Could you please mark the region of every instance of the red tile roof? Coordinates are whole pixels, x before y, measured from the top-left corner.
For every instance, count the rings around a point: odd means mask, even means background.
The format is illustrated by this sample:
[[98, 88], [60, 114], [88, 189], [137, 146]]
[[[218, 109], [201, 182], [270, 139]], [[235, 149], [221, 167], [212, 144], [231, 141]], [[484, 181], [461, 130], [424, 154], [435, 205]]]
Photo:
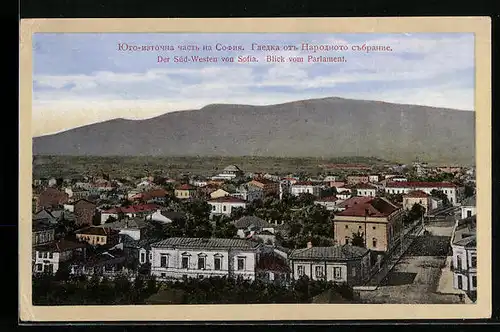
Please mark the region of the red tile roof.
[[358, 184], [353, 186], [353, 188], [358, 189], [376, 189], [376, 187], [367, 183], [360, 183]]
[[327, 196], [329, 197], [325, 197], [317, 199], [316, 201], [321, 202], [334, 202], [338, 200], [339, 199], [335, 196]]
[[209, 200], [208, 202], [219, 203], [246, 203], [246, 201], [242, 199], [236, 197], [230, 196], [225, 196], [221, 197]]
[[294, 186], [321, 186], [322, 184], [323, 183], [319, 183], [310, 181], [299, 181], [294, 184]]
[[77, 242], [72, 241], [64, 239], [63, 239], [56, 241], [46, 244], [41, 245], [36, 247], [35, 250], [41, 252], [47, 251], [48, 252], [62, 252], [75, 249], [82, 248], [86, 247], [85, 243]]
[[387, 188], [454, 188], [458, 186], [454, 184], [447, 182], [409, 182], [405, 181], [403, 182], [391, 182], [386, 185]]
[[339, 216], [350, 216], [363, 217], [367, 216], [374, 217], [387, 217], [395, 211], [399, 209], [399, 207], [386, 200], [382, 198], [369, 198], [369, 201], [356, 201], [351, 205], [350, 205], [343, 211], [337, 214]]
[[133, 205], [126, 207], [118, 207], [104, 211], [102, 211], [102, 213], [111, 214], [116, 214], [121, 212], [124, 213], [130, 213], [147, 212], [157, 210], [161, 208], [159, 205], [153, 204], [142, 204], [140, 205]]
[[195, 187], [188, 184], [183, 184], [178, 186], [174, 189], [179, 190], [193, 190], [197, 189]]
[[414, 198], [426, 198], [430, 196], [426, 193], [420, 190], [416, 190], [408, 193], [405, 197]]
[[374, 198], [370, 197], [352, 197], [348, 199], [339, 204], [339, 207], [343, 208], [347, 208], [356, 204], [362, 204], [370, 201]]

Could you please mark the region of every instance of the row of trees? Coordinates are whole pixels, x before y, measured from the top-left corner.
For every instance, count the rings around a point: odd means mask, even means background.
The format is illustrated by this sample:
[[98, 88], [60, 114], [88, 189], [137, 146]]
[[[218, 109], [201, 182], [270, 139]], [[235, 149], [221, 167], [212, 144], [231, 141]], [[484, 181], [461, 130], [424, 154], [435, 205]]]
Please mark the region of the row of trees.
[[[182, 304], [239, 304], [262, 303], [310, 303], [313, 297], [331, 289], [340, 294], [344, 299], [350, 300], [354, 298], [352, 288], [344, 284], [335, 284], [331, 282], [311, 280], [305, 277], [293, 282], [288, 286], [267, 283], [260, 281], [250, 281], [239, 278], [235, 279], [220, 277], [197, 279], [192, 278], [175, 282], [157, 282], [154, 278], [146, 279], [138, 276], [133, 282], [124, 277], [118, 277], [112, 280], [94, 277], [89, 280], [84, 278], [73, 278], [66, 281], [59, 281], [48, 275], [34, 276], [33, 283], [33, 305], [119, 305], [144, 304], [149, 297], [161, 290], [177, 290], [182, 294], [181, 299], [176, 300]], [[166, 304], [170, 299], [165, 299]]]

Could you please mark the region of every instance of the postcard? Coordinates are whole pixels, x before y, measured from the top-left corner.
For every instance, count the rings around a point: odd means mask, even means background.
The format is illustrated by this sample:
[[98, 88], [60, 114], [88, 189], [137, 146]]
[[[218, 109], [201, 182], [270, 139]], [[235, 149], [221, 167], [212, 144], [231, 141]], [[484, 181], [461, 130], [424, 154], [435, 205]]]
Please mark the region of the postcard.
[[20, 319], [25, 322], [155, 321], [285, 321], [486, 318], [491, 315], [491, 108], [490, 19], [483, 17], [436, 17], [380, 18], [182, 19], [92, 19], [22, 20], [21, 29], [20, 191], [19, 275]]

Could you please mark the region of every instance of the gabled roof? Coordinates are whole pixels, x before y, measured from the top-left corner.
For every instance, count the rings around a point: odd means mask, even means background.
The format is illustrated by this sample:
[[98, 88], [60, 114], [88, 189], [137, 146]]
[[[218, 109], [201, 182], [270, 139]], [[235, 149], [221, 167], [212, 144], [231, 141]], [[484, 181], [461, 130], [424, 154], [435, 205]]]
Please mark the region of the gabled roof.
[[170, 238], [151, 244], [151, 247], [158, 248], [169, 248], [204, 249], [255, 249], [261, 245], [257, 242], [240, 239], [207, 238], [178, 238]]
[[464, 206], [475, 207], [476, 205], [476, 195], [474, 195], [472, 196], [467, 198], [463, 201], [461, 205]]
[[395, 211], [400, 208], [384, 198], [371, 198], [370, 196], [369, 200], [364, 201], [360, 200], [347, 205], [343, 204], [345, 210], [337, 214], [339, 216], [350, 216], [363, 217], [367, 216], [374, 217], [387, 217]]
[[86, 247], [86, 243], [77, 242], [64, 239], [63, 239], [49, 243], [40, 245], [35, 247], [35, 250], [41, 252], [62, 252]]
[[266, 221], [258, 217], [254, 216], [245, 216], [235, 221], [234, 222], [235, 227], [239, 229], [245, 229], [253, 225], [260, 228], [265, 228], [272, 227], [272, 225]]
[[241, 172], [241, 170], [238, 166], [234, 165], [230, 165], [226, 167], [222, 170], [224, 171], [231, 172]]
[[224, 197], [220, 197], [213, 199], [208, 200], [209, 203], [246, 203], [246, 201], [240, 198], [231, 196], [222, 196]]
[[104, 226], [93, 226], [82, 229], [75, 231], [75, 234], [96, 235], [101, 236], [106, 236], [119, 233], [115, 230], [108, 227]]
[[412, 191], [405, 195], [404, 196], [404, 197], [411, 198], [426, 198], [430, 197], [430, 195], [421, 190], [414, 190], [416, 191]]
[[476, 235], [474, 235], [458, 240], [454, 241], [453, 244], [457, 246], [462, 246], [468, 248], [475, 248], [476, 246]]
[[297, 249], [292, 251], [289, 256], [289, 259], [293, 260], [304, 259], [316, 260], [337, 261], [342, 261], [353, 260], [365, 256], [369, 251], [368, 249], [360, 247], [349, 245], [336, 245], [338, 246], [322, 247], [314, 247], [302, 249]]
[[196, 187], [193, 186], [189, 184], [183, 184], [178, 186], [174, 189], [177, 190], [196, 190]]

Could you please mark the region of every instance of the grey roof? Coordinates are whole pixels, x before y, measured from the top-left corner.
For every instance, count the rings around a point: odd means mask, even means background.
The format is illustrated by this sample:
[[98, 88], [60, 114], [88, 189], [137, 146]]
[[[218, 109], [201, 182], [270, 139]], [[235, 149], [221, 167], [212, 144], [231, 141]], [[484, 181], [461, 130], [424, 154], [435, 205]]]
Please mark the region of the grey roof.
[[235, 165], [230, 165], [226, 167], [225, 166], [224, 171], [235, 172], [240, 172], [241, 170]]
[[472, 196], [467, 198], [463, 201], [461, 205], [464, 206], [476, 206], [476, 195], [474, 195]]
[[244, 216], [234, 222], [235, 227], [239, 229], [245, 229], [253, 225], [257, 227], [262, 228], [272, 227], [272, 225], [266, 221], [258, 217], [254, 216]]
[[459, 246], [468, 247], [466, 248], [476, 247], [476, 235], [474, 235], [458, 240], [454, 241], [453, 244]]
[[117, 221], [110, 223], [106, 223], [99, 226], [102, 227], [106, 227], [114, 229], [123, 229], [127, 228], [131, 229], [146, 228], [148, 224], [143, 220], [139, 218], [132, 218], [128, 219], [125, 219]]
[[322, 247], [316, 247], [301, 249], [297, 249], [292, 251], [289, 256], [289, 259], [307, 259], [316, 260], [339, 261], [339, 260], [344, 261], [351, 260], [359, 258], [367, 254], [369, 250], [365, 248], [349, 245], [336, 245], [338, 246]]
[[196, 249], [200, 248], [207, 249], [254, 249], [261, 245], [257, 242], [246, 240], [241, 239], [211, 238], [181, 238], [177, 237], [175, 238], [170, 238], [151, 244], [151, 247], [162, 248], [160, 247], [171, 248], [191, 248]]
[[186, 216], [184, 213], [180, 212], [173, 211], [161, 210], [161, 214], [167, 218], [171, 220], [176, 220], [185, 218]]

